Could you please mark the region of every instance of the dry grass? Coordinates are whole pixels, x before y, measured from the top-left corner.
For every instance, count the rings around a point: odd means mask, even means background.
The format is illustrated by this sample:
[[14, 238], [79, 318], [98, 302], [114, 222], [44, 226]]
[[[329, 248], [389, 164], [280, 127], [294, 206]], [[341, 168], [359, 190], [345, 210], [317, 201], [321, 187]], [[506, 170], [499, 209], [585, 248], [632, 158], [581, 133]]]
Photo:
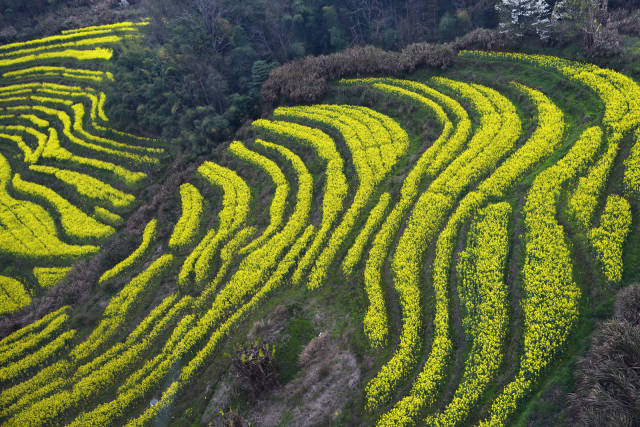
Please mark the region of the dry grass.
[[601, 325], [594, 336], [591, 347], [587, 354], [579, 360], [575, 375], [577, 392], [570, 396], [569, 417], [576, 425], [595, 426], [640, 426], [640, 285], [633, 285], [621, 291], [617, 297], [614, 319]]

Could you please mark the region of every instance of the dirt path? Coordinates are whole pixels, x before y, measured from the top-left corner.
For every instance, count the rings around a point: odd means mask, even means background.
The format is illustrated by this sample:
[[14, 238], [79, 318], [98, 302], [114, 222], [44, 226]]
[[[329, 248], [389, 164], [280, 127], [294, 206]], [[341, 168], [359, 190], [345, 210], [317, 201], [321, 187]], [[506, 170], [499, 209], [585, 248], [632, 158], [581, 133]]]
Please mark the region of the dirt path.
[[389, 332], [387, 346], [394, 349], [398, 347], [399, 343], [400, 333], [402, 329], [402, 316], [398, 294], [394, 287], [393, 276], [391, 262], [398, 240], [404, 230], [400, 230], [396, 236], [396, 240], [393, 244], [388, 253], [383, 266], [383, 272], [382, 277], [383, 281], [382, 285], [385, 295], [385, 300], [388, 317]]

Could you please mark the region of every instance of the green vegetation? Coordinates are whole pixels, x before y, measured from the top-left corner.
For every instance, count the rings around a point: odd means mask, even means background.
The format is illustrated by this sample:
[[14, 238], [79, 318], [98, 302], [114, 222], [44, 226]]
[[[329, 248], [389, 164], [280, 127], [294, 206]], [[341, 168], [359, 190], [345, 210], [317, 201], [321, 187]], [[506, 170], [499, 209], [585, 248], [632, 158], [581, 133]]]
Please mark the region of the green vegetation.
[[[556, 2], [554, 21], [545, 22], [546, 2], [532, 1], [529, 21], [506, 22], [515, 3], [503, 0], [493, 17], [473, 15], [484, 9], [462, 1], [457, 11], [439, 1], [404, 7], [407, 14], [424, 11], [435, 25], [410, 31], [407, 23], [420, 17], [381, 19], [397, 6], [378, 6], [368, 15], [350, 13], [352, 4], [295, 2], [282, 9], [205, 0], [178, 6], [168, 1], [114, 6], [113, 10], [146, 10], [152, 17], [79, 28], [0, 46], [0, 423], [11, 425], [123, 425], [248, 423], [267, 418], [270, 424], [300, 424], [312, 414], [320, 425], [566, 425], [575, 412], [585, 423], [636, 420], [622, 410], [613, 418], [605, 412], [619, 404], [621, 392], [605, 397], [599, 384], [584, 374], [598, 362], [603, 379], [631, 369], [624, 359], [606, 352], [632, 353], [640, 317], [632, 309], [640, 265], [637, 186], [640, 125], [640, 87], [629, 73], [553, 55], [465, 49], [522, 40], [558, 40], [588, 26], [591, 9], [577, 1]], [[420, 39], [397, 53], [362, 47], [277, 65], [310, 52], [320, 54], [349, 46], [348, 25], [357, 36], [392, 49]], [[497, 24], [506, 34], [482, 30], [445, 45], [423, 43], [447, 40], [484, 20]], [[615, 294], [622, 288], [614, 321], [595, 336], [600, 347], [589, 350], [589, 339], [598, 320], [609, 318]], [[610, 39], [582, 41], [585, 56], [619, 52]], [[604, 23], [602, 37], [610, 34], [638, 16], [623, 12]], [[13, 3], [0, 12], [28, 20], [29, 11]], [[604, 402], [588, 403], [595, 389]]]

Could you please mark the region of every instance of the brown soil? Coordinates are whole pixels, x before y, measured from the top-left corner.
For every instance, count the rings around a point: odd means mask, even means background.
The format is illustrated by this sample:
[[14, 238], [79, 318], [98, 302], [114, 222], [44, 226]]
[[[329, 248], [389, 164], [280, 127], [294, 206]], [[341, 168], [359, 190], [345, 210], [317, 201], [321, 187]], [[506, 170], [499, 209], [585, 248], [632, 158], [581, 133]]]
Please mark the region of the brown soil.
[[301, 354], [299, 360], [302, 370], [301, 374], [283, 388], [257, 402], [246, 417], [254, 426], [270, 426], [284, 424], [294, 426], [307, 426], [326, 425], [337, 418], [350, 395], [359, 389], [361, 374], [354, 354], [345, 350], [341, 350], [333, 339], [325, 332], [310, 341]]

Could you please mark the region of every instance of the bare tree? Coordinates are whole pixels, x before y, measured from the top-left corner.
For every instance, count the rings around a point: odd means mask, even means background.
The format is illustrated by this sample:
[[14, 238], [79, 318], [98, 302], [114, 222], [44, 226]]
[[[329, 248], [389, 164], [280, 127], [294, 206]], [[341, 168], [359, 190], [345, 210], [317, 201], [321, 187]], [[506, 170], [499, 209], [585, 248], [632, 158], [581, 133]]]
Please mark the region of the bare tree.
[[361, 43], [366, 39], [377, 40], [381, 39], [380, 33], [381, 31], [381, 22], [380, 17], [384, 15], [383, 8], [381, 0], [355, 0], [349, 4], [347, 15], [348, 15], [353, 23], [351, 28], [352, 38], [352, 42]]
[[621, 49], [621, 40], [615, 26], [609, 25], [609, 21], [608, 0], [562, 0], [555, 4], [552, 16], [553, 24], [562, 28], [568, 28], [572, 31], [577, 31], [582, 34], [583, 44], [587, 51], [591, 55], [610, 55], [618, 53]]
[[213, 47], [216, 52], [224, 41], [224, 37], [219, 27], [220, 21], [226, 11], [221, 0], [192, 0], [193, 6], [206, 31], [210, 38]]
[[288, 58], [289, 48], [293, 40], [294, 32], [293, 19], [285, 19], [285, 16], [291, 16], [291, 11], [287, 2], [283, 1], [275, 1], [270, 4], [268, 8], [265, 9], [264, 30], [261, 36], [264, 38], [264, 43], [274, 55], [273, 56], [280, 62], [285, 62]]

